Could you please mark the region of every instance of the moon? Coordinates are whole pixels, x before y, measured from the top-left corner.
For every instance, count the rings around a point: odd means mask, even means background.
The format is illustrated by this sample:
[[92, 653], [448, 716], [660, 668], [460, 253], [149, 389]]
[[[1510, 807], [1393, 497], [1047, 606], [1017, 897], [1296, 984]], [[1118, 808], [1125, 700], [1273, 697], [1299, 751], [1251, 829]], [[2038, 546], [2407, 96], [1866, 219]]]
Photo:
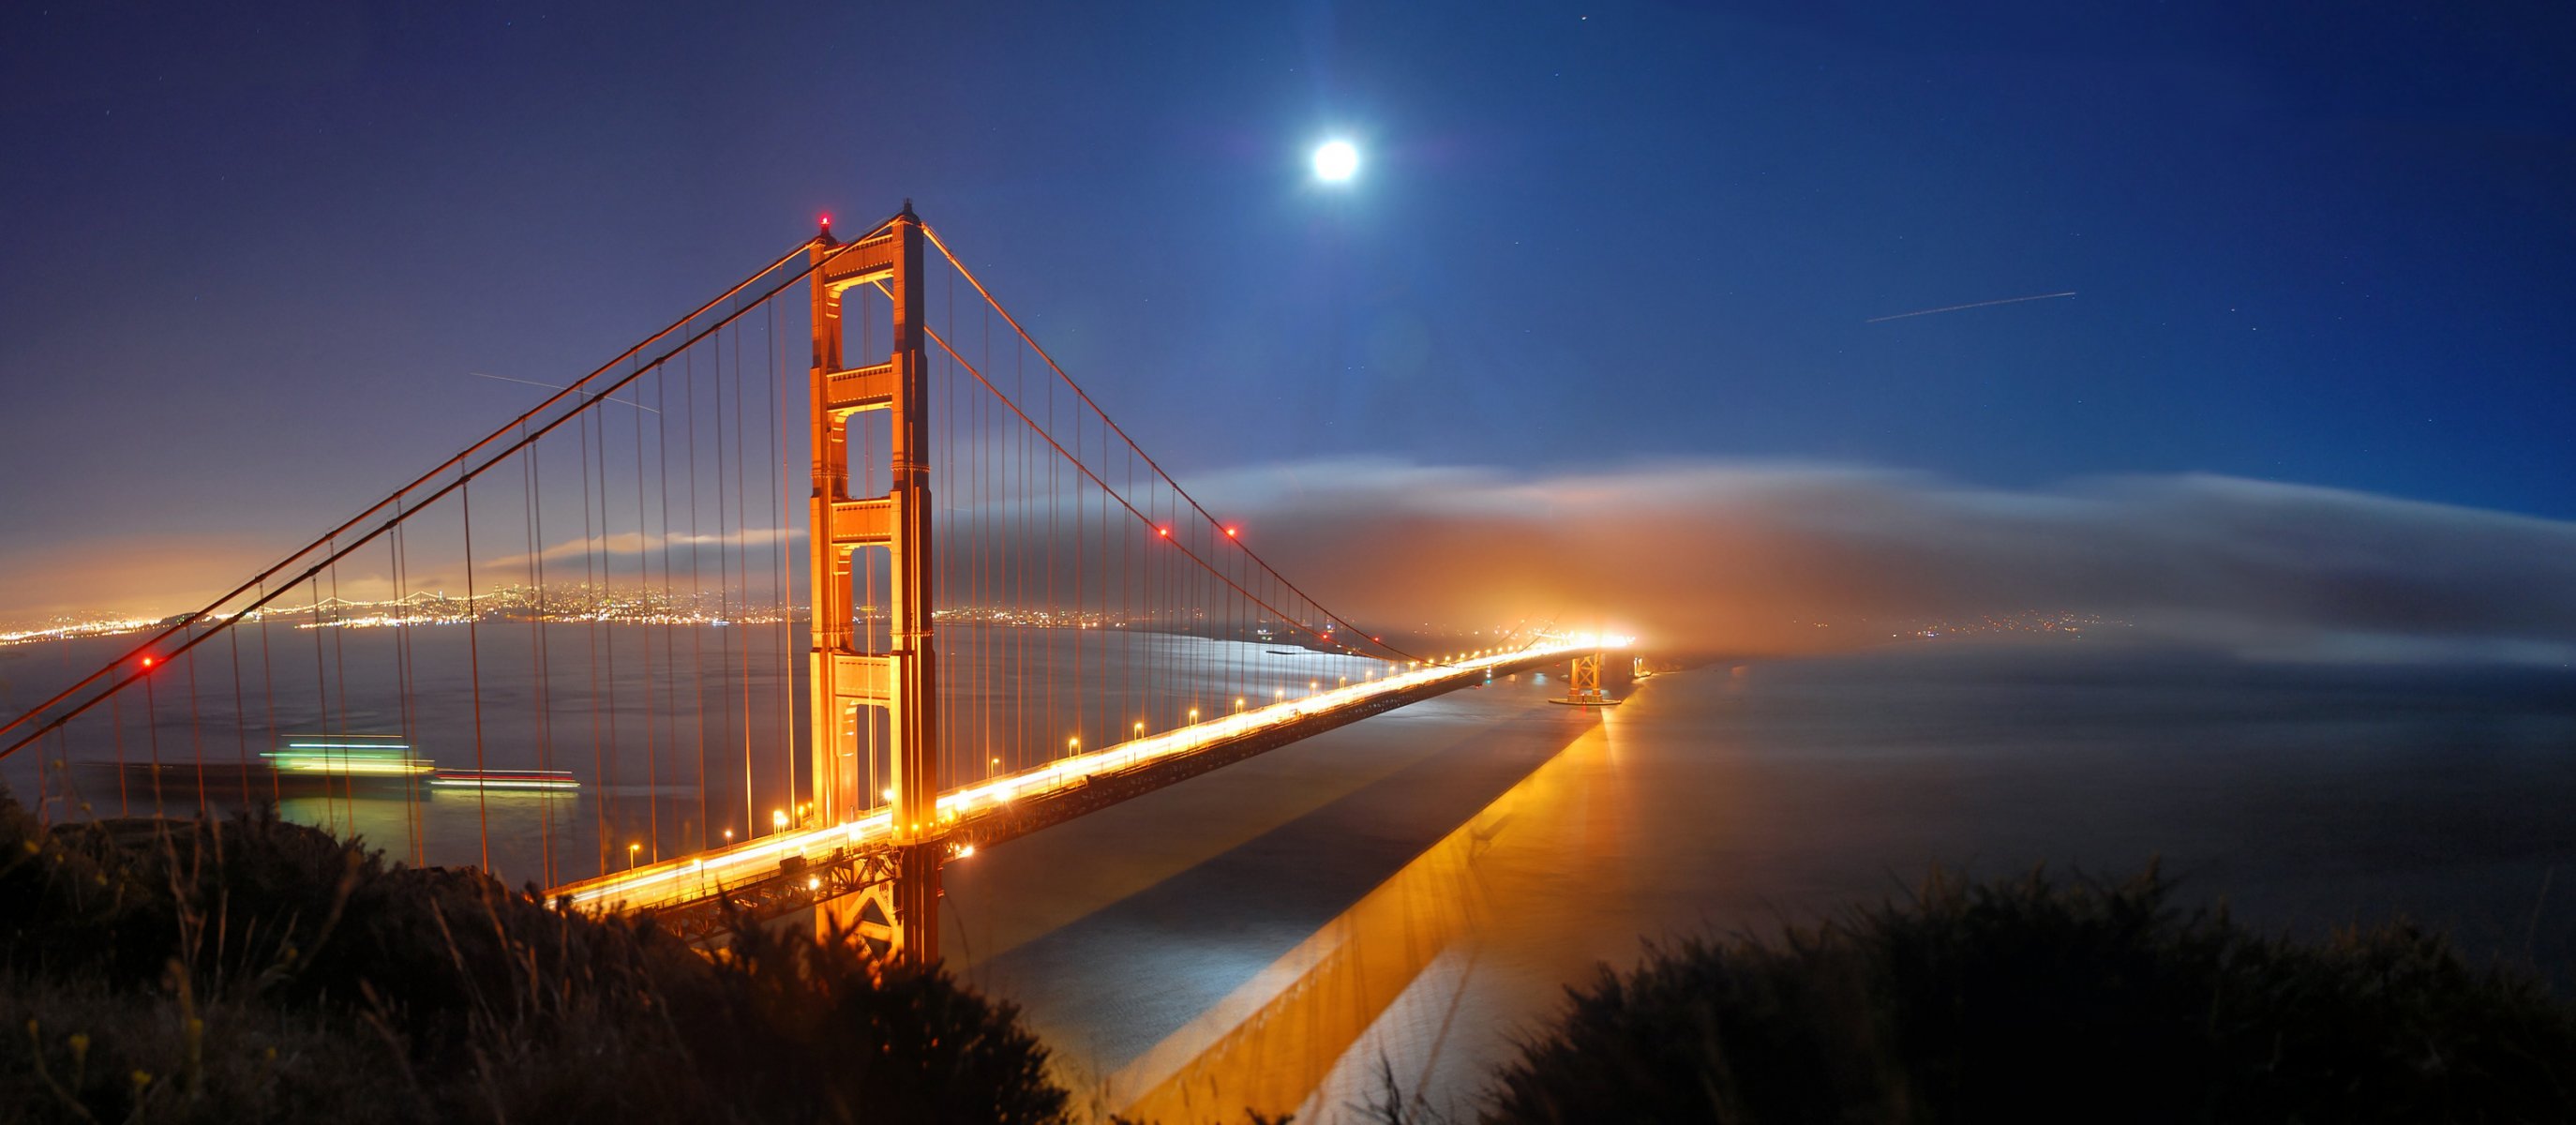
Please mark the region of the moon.
[[1316, 176], [1323, 181], [1335, 183], [1350, 181], [1355, 175], [1359, 164], [1359, 153], [1353, 145], [1344, 140], [1332, 140], [1318, 147], [1313, 154], [1313, 165]]

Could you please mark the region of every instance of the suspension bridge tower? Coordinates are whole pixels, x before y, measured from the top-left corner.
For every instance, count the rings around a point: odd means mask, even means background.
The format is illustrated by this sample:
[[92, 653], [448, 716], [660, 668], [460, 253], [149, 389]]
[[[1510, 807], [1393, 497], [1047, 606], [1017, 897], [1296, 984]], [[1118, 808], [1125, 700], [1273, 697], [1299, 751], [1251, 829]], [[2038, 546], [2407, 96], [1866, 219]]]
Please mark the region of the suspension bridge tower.
[[[925, 962], [938, 958], [939, 865], [945, 850], [936, 811], [938, 744], [932, 604], [932, 498], [929, 476], [924, 297], [920, 282], [925, 234], [908, 201], [898, 216], [846, 248], [832, 239], [828, 223], [810, 249], [813, 341], [809, 409], [813, 480], [808, 515], [812, 607], [810, 665], [812, 824], [831, 825], [855, 819], [871, 808], [860, 729], [874, 730], [883, 713], [895, 853], [894, 878], [818, 908], [818, 924], [855, 933], [902, 958]], [[860, 285], [881, 290], [891, 307], [890, 350], [884, 359], [855, 366], [844, 363], [843, 297]], [[849, 425], [854, 415], [886, 411], [888, 489], [883, 495], [851, 496]], [[853, 576], [871, 564], [868, 552], [882, 552], [888, 626], [881, 645], [862, 645], [854, 613]]]
[[1571, 660], [1568, 696], [1550, 702], [1573, 706], [1598, 707], [1615, 705], [1619, 700], [1608, 695], [1601, 683], [1602, 652], [1596, 651], [1575, 655]]

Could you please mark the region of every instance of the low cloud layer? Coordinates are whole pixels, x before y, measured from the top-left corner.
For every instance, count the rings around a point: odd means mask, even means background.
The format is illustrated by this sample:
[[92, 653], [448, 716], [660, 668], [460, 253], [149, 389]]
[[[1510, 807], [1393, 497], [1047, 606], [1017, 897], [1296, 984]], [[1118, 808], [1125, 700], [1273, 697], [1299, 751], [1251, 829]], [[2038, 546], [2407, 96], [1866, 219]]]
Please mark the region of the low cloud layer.
[[1244, 513], [1258, 551], [1356, 618], [1398, 622], [1490, 620], [1502, 606], [1544, 609], [1577, 624], [1627, 628], [1670, 646], [1766, 650], [1808, 648], [1862, 627], [2009, 610], [2088, 611], [2131, 621], [2133, 634], [2287, 657], [2335, 659], [2486, 659], [2559, 665], [2576, 661], [2576, 524], [2320, 488], [2203, 475], [2099, 478], [2029, 492], [1971, 487], [1923, 475], [1810, 464], [1663, 463], [1598, 474], [1537, 477], [1382, 461], [1342, 461], [1258, 467], [1208, 479], [1198, 489], [1216, 510]]
[[[1246, 527], [1246, 542], [1302, 586], [1354, 620], [1388, 627], [1484, 625], [1528, 615], [1640, 634], [1661, 647], [1737, 651], [1799, 650], [1877, 640], [1903, 625], [2013, 610], [2094, 613], [2132, 623], [2122, 633], [2292, 659], [2477, 660], [2576, 668], [2576, 523], [2335, 490], [2202, 475], [2106, 477], [2027, 491], [1976, 487], [1918, 474], [1808, 463], [1667, 462], [1593, 474], [1534, 476], [1493, 469], [1347, 460], [1263, 466], [1198, 477], [1190, 487], [1213, 510]], [[274, 547], [226, 540], [173, 551], [156, 542], [78, 544], [0, 552], [0, 617], [76, 610], [167, 614], [193, 607], [272, 558]], [[338, 575], [343, 598], [387, 597], [393, 590], [379, 551]], [[407, 589], [462, 588], [462, 575], [417, 540]], [[621, 559], [663, 543], [623, 535], [549, 547], [549, 569], [594, 548]], [[505, 583], [524, 574], [524, 557], [484, 564]], [[773, 541], [765, 529], [748, 533], [755, 552]]]

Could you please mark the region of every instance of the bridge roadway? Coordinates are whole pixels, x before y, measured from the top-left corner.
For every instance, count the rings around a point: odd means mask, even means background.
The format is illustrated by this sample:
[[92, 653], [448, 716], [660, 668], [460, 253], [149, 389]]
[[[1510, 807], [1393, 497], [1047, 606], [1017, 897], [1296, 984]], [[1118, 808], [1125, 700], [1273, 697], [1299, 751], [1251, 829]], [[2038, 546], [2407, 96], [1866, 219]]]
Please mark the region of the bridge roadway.
[[[1600, 646], [1596, 643], [1542, 645], [1392, 674], [1145, 736], [962, 787], [937, 797], [938, 824], [917, 826], [915, 841], [944, 841], [953, 858], [1312, 735], [1409, 703], [1484, 682], [1489, 676], [1557, 662]], [[651, 913], [665, 925], [692, 939], [711, 937], [738, 923], [788, 914], [890, 877], [898, 838], [888, 809], [846, 823], [796, 830], [552, 888], [547, 898], [598, 913]]]

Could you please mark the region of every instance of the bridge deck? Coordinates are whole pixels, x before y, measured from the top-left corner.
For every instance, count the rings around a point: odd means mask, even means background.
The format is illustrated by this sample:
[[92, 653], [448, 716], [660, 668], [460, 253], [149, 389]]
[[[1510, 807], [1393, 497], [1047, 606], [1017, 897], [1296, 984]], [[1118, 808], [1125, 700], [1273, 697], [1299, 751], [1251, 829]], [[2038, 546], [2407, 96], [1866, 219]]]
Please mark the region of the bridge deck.
[[[1548, 646], [1470, 659], [1337, 688], [1102, 748], [951, 791], [938, 797], [939, 823], [916, 827], [914, 840], [945, 840], [955, 855], [1007, 840], [1306, 737], [1435, 695], [1483, 683], [1488, 676], [1565, 659], [1574, 646]], [[849, 823], [794, 831], [557, 887], [547, 893], [580, 909], [617, 913], [650, 912], [690, 937], [716, 933], [728, 922], [727, 913], [753, 918], [778, 915], [850, 892], [882, 877], [899, 838], [888, 811], [882, 810]]]

